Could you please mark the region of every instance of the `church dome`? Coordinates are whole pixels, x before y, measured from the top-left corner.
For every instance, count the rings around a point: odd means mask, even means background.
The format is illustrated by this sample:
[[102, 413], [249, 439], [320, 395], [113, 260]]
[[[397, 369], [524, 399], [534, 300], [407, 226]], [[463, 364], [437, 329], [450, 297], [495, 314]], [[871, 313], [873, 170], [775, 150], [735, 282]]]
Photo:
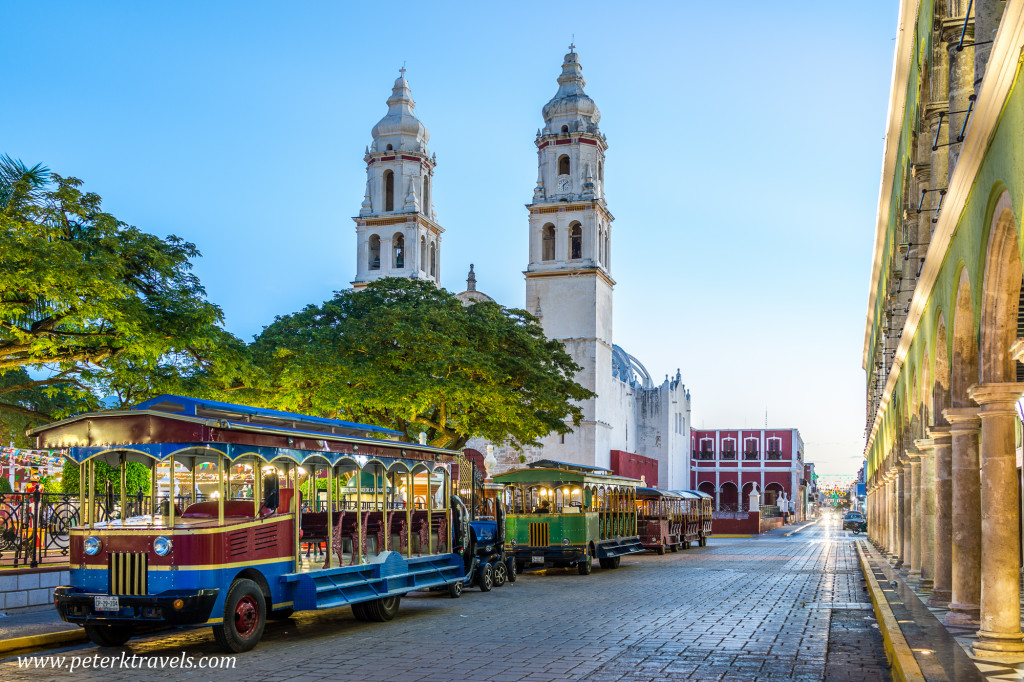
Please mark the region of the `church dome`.
[[578, 54], [574, 52], [574, 47], [570, 45], [570, 52], [565, 55], [561, 74], [558, 78], [559, 88], [556, 94], [543, 108], [542, 112], [547, 127], [557, 133], [562, 125], [567, 125], [570, 131], [578, 129], [574, 124], [582, 121], [588, 131], [595, 132], [600, 119], [600, 112], [596, 104], [584, 91], [585, 84]]
[[403, 72], [395, 82], [391, 97], [387, 100], [388, 112], [372, 129], [375, 151], [385, 151], [389, 143], [394, 150], [402, 149], [426, 153], [426, 145], [429, 140], [429, 132], [413, 113], [415, 106], [408, 83], [404, 77], [404, 67]]

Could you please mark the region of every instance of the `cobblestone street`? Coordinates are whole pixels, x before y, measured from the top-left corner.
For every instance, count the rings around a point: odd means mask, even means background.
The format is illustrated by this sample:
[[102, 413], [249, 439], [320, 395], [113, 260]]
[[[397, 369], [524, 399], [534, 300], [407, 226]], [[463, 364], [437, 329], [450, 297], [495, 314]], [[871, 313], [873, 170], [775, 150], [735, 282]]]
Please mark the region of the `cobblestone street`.
[[[812, 526], [790, 538], [777, 533], [756, 538], [715, 538], [708, 546], [659, 556], [645, 555], [624, 560], [619, 570], [597, 570], [587, 577], [560, 570], [523, 575], [518, 582], [484, 594], [473, 588], [456, 601], [446, 595], [418, 593], [405, 598], [396, 620], [382, 624], [358, 623], [347, 608], [321, 613], [299, 614], [289, 621], [269, 623], [261, 644], [252, 652], [238, 656], [235, 671], [129, 670], [75, 671], [76, 679], [114, 679], [319, 680], [590, 680], [878, 680], [889, 679], [881, 639], [864, 589], [852, 535], [833, 527]], [[209, 628], [133, 639], [125, 649], [141, 656], [219, 655]], [[55, 670], [20, 670], [15, 658], [0, 664], [0, 678], [7, 680], [54, 678]], [[110, 655], [121, 651], [90, 646], [63, 649], [63, 655]]]

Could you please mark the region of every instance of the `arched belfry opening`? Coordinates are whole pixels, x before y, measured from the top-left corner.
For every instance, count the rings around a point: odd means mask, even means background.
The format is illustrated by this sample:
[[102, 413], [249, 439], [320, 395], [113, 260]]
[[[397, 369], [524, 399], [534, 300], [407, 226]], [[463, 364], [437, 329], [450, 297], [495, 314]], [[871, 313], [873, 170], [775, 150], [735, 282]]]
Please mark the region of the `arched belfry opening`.
[[570, 161], [569, 156], [564, 154], [559, 157], [558, 162], [558, 175], [570, 175]]
[[394, 211], [394, 202], [395, 188], [394, 173], [388, 169], [384, 174], [384, 194], [385, 202], [384, 211]]
[[555, 227], [551, 224], [546, 224], [542, 229], [542, 261], [553, 261], [555, 258]]

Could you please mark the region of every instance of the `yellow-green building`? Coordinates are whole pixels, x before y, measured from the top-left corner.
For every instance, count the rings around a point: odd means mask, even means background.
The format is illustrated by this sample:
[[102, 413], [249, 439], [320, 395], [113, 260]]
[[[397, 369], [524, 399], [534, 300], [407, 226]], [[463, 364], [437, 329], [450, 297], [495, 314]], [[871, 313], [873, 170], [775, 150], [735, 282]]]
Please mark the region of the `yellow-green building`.
[[1020, 626], [1021, 513], [1020, 400], [1024, 392], [1024, 312], [1021, 307], [1024, 200], [1024, 88], [1020, 83], [1024, 27], [1024, 0], [903, 0], [900, 6], [862, 360], [867, 379], [866, 442], [869, 537], [943, 613], [946, 624], [977, 627], [976, 655], [1024, 661], [1024, 638]]

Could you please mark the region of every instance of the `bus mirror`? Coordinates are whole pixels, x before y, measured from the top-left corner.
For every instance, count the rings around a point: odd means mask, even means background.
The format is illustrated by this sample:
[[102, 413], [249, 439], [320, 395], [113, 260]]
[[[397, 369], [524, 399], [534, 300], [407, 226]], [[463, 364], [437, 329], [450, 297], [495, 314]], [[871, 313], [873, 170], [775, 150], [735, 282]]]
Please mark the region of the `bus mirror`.
[[280, 504], [279, 497], [279, 480], [276, 470], [265, 475], [264, 480], [264, 494], [263, 507], [272, 510], [276, 510]]

